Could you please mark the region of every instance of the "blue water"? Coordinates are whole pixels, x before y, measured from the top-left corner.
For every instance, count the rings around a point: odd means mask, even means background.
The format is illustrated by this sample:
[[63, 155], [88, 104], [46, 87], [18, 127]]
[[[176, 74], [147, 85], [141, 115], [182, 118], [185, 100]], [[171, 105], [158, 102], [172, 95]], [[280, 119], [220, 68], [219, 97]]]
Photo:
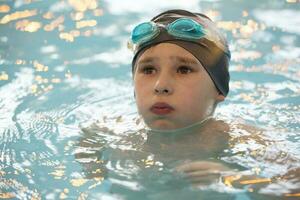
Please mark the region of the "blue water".
[[[50, 1], [26, 0], [0, 1], [0, 198], [21, 199], [239, 199], [293, 199], [300, 195], [300, 177], [289, 180], [269, 183], [259, 189], [249, 190], [248, 185], [242, 188], [229, 187], [214, 185], [204, 188], [194, 187], [172, 169], [185, 158], [192, 159], [218, 159], [224, 162], [239, 166], [246, 171], [260, 170], [260, 176], [269, 178], [285, 174], [288, 170], [300, 168], [300, 119], [300, 5], [299, 1], [260, 1], [256, 0], [248, 1], [229, 0], [223, 1], [202, 1], [198, 0], [180, 1], [155, 0], [151, 1], [115, 0], [95, 1], [91, 0], [81, 1], [64, 0]], [[188, 146], [177, 141], [167, 142], [162, 138], [149, 141], [145, 128], [138, 115], [133, 95], [130, 64], [132, 56], [126, 45], [131, 29], [135, 24], [150, 19], [159, 12], [172, 8], [179, 8], [206, 13], [217, 22], [221, 30], [227, 35], [232, 53], [230, 93], [227, 99], [217, 108], [215, 116], [233, 127], [230, 132], [232, 139], [232, 145], [219, 155], [205, 155], [201, 152], [195, 154]], [[259, 132], [264, 142], [251, 137]], [[166, 142], [170, 149], [161, 149], [160, 142]], [[237, 124], [247, 124], [249, 128], [240, 128]], [[152, 148], [145, 149], [145, 142]]]

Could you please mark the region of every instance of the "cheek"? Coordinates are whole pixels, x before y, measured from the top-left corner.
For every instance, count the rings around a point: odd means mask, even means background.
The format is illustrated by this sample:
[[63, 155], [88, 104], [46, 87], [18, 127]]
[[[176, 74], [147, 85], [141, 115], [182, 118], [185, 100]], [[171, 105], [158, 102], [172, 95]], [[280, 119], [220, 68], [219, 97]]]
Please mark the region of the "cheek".
[[198, 108], [203, 100], [203, 98], [199, 91], [194, 90], [190, 90], [185, 92], [181, 95], [182, 103], [184, 106], [185, 107], [191, 110], [196, 109]]
[[210, 84], [203, 84], [203, 82], [193, 82], [192, 84], [186, 85], [188, 87], [182, 88], [180, 98], [181, 96], [182, 104], [186, 105], [190, 105], [188, 106], [186, 106], [190, 109], [200, 109], [207, 106], [211, 103], [211, 101], [213, 98], [213, 94], [214, 90], [211, 88]]
[[136, 83], [135, 81], [134, 88], [136, 94], [136, 98], [137, 97], [143, 96], [146, 92], [147, 89], [146, 88], [144, 84], [143, 86], [141, 82], [137, 81]]
[[148, 98], [145, 97], [149, 94], [149, 91], [146, 86], [146, 85], [142, 83], [138, 80], [137, 79], [134, 83], [134, 87], [135, 97], [136, 102], [139, 108], [141, 108], [146, 102], [144, 101]]

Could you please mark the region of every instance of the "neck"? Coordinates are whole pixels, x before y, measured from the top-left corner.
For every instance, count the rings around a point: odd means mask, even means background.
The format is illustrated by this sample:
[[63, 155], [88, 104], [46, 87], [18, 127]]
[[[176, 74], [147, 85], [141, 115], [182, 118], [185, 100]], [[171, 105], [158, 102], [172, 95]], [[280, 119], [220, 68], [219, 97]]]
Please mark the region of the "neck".
[[194, 133], [202, 128], [212, 117], [208, 117], [198, 122], [196, 122], [188, 126], [182, 128], [174, 129], [165, 130], [157, 129], [152, 129], [148, 128], [148, 132], [150, 135], [155, 134], [162, 134], [166, 136], [173, 136], [189, 133]]

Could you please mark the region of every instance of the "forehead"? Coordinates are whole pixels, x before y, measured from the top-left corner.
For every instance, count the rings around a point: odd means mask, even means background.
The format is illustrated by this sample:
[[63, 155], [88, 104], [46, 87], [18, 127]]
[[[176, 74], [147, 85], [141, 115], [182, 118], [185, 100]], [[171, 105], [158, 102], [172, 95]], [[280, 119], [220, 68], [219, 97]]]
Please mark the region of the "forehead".
[[153, 61], [158, 61], [164, 59], [168, 59], [173, 61], [182, 62], [189, 62], [192, 64], [200, 64], [199, 60], [192, 54], [190, 52], [179, 46], [171, 43], [161, 43], [147, 49], [142, 54], [137, 61], [137, 63], [139, 63], [152, 60]]

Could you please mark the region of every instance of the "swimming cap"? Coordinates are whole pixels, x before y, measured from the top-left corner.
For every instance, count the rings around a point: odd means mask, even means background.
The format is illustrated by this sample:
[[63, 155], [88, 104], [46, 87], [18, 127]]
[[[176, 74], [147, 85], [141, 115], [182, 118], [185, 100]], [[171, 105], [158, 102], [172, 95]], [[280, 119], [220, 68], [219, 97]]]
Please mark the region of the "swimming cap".
[[169, 34], [166, 30], [162, 29], [157, 37], [149, 41], [137, 46], [132, 62], [132, 70], [133, 74], [135, 70], [135, 64], [139, 57], [149, 48], [153, 46], [163, 42], [172, 43], [177, 45], [183, 48], [189, 52], [196, 57], [203, 66], [208, 73], [215, 85], [219, 92], [225, 96], [227, 96], [229, 89], [229, 83], [230, 77], [228, 69], [229, 65], [230, 57], [230, 53], [227, 42], [223, 35], [219, 32], [215, 24], [206, 16], [200, 13], [194, 13], [184, 10], [175, 9], [177, 10], [169, 10], [162, 13], [156, 16], [151, 20], [152, 22], [167, 25], [180, 18], [190, 18], [194, 20], [203, 26], [207, 34], [203, 37], [199, 39], [195, 40], [185, 40], [181, 38], [177, 38]]

